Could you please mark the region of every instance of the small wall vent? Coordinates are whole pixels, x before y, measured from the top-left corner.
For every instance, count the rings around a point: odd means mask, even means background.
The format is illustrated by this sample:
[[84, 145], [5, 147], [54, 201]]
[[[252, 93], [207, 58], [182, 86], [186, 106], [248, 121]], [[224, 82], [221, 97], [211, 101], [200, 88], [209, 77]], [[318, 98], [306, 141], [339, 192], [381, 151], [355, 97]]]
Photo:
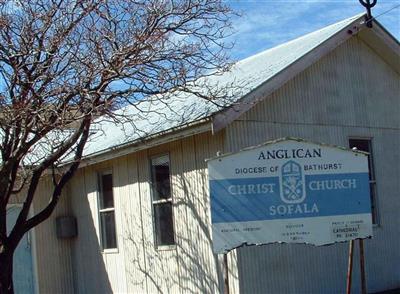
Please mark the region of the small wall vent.
[[64, 239], [72, 238], [76, 237], [78, 233], [77, 230], [77, 222], [75, 217], [71, 216], [63, 216], [61, 217], [57, 217], [56, 220], [56, 232], [57, 238]]

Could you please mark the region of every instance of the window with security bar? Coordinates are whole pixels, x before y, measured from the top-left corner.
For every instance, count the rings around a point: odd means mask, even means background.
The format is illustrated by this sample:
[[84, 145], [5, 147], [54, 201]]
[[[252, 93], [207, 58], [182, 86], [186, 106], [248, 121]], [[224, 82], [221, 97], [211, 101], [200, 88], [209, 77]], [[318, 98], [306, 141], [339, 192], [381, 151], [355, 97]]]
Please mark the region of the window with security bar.
[[368, 160], [369, 174], [370, 194], [371, 200], [372, 220], [373, 224], [378, 224], [378, 215], [376, 195], [376, 181], [374, 169], [372, 143], [371, 139], [359, 138], [349, 138], [349, 148], [355, 148], [360, 151], [368, 152]]
[[152, 196], [153, 214], [154, 227], [155, 241], [156, 247], [175, 244], [175, 240], [173, 222], [172, 194], [171, 191], [170, 168], [169, 155], [164, 155], [162, 156], [151, 158]]
[[116, 249], [117, 247], [116, 227], [115, 222], [115, 209], [114, 205], [113, 184], [113, 178], [111, 172], [104, 172], [99, 175], [99, 192], [98, 205], [99, 209], [100, 229], [101, 248], [104, 250], [112, 249]]

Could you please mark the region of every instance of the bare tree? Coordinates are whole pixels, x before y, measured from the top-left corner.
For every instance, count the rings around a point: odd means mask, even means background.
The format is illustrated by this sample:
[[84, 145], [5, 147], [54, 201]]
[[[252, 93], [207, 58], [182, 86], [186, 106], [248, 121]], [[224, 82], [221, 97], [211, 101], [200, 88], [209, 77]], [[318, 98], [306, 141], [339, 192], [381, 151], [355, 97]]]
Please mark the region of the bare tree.
[[[113, 111], [129, 104], [136, 106], [149, 99], [168, 99], [168, 95], [177, 91], [194, 94], [204, 99], [214, 99], [216, 94], [205, 90], [197, 83], [207, 76], [228, 66], [223, 40], [230, 26], [229, 19], [232, 11], [219, 0], [14, 0], [0, 0], [0, 142], [1, 146], [0, 179], [0, 293], [13, 293], [12, 273], [13, 255], [18, 244], [25, 233], [48, 218], [56, 206], [63, 188], [78, 169], [85, 145], [90, 140], [91, 128], [96, 118], [107, 115], [114, 119]], [[69, 165], [53, 173], [54, 187], [46, 207], [33, 216], [28, 214], [41, 178], [56, 166], [66, 155], [73, 159]], [[11, 198], [18, 193], [23, 195], [23, 207], [11, 231], [7, 233], [6, 209]]]

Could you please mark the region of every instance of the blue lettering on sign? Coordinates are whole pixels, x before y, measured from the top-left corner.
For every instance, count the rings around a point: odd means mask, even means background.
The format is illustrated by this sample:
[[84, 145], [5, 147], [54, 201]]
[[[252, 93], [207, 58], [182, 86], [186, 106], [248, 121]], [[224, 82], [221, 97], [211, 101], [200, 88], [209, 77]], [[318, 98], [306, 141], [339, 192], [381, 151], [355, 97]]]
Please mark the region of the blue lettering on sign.
[[[295, 172], [295, 164], [279, 177], [271, 177], [240, 179], [210, 180], [211, 210], [213, 223], [252, 221], [296, 218], [367, 213], [371, 212], [369, 184], [368, 173], [333, 174], [323, 175], [304, 175], [304, 183]], [[285, 185], [285, 176], [290, 174], [296, 178]], [[282, 190], [290, 186], [290, 191], [285, 194]], [[295, 190], [304, 184], [304, 191]], [[287, 198], [295, 201], [289, 202]]]

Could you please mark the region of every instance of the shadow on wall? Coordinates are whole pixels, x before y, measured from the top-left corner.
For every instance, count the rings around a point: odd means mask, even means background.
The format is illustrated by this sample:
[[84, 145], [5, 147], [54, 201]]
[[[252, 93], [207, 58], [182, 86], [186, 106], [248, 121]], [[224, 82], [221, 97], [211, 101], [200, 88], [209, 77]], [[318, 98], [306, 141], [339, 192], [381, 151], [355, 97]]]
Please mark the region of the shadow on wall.
[[96, 196], [96, 189], [85, 190], [87, 179], [81, 170], [77, 172], [72, 184], [69, 188], [69, 194], [72, 210], [77, 220], [78, 230], [78, 236], [72, 241], [72, 262], [74, 289], [76, 293], [112, 293], [112, 289], [107, 272], [105, 262], [100, 248], [95, 225], [93, 221], [92, 211], [90, 205], [91, 198]]
[[160, 249], [155, 248], [154, 239], [152, 201], [151, 203], [147, 154], [134, 155], [113, 162], [116, 221], [118, 233], [118, 253], [103, 255], [100, 249], [96, 229], [97, 215], [96, 170], [88, 168], [76, 175], [74, 181], [70, 186], [71, 205], [78, 222], [78, 236], [73, 245], [73, 263], [75, 292], [80, 293], [108, 293], [119, 290], [133, 293], [222, 293], [223, 289], [222, 264], [217, 255], [212, 253], [211, 220], [209, 203], [207, 170], [203, 157], [189, 165], [184, 159], [180, 148], [171, 148], [171, 166], [174, 224], [176, 245]]
[[212, 253], [211, 242], [211, 224], [208, 205], [209, 201], [205, 183], [206, 179], [203, 171], [200, 181], [195, 188], [192, 181], [183, 175], [173, 175], [173, 186], [178, 195], [174, 195], [174, 221], [176, 245], [160, 249], [155, 247], [150, 196], [148, 194], [148, 205], [144, 204], [141, 208], [142, 220], [138, 210], [136, 216], [125, 214], [122, 218], [130, 224], [124, 228], [124, 239], [128, 292], [133, 293], [145, 292], [150, 293], [195, 293], [222, 293], [222, 268], [217, 256]]
[[130, 213], [124, 213], [122, 223], [128, 223], [123, 230], [128, 288], [128, 292], [137, 293], [222, 293], [223, 281], [221, 263], [216, 255], [212, 253], [211, 222], [208, 189], [208, 181], [204, 159], [201, 159], [201, 167], [192, 160], [191, 166], [185, 161], [179, 148], [170, 148], [173, 203], [174, 227], [176, 245], [165, 248], [155, 248], [152, 206], [148, 180], [149, 176], [145, 170], [139, 170], [142, 174], [137, 183], [120, 183], [120, 185], [136, 185], [137, 189], [132, 189], [129, 196], [132, 199], [141, 199], [134, 210]]

